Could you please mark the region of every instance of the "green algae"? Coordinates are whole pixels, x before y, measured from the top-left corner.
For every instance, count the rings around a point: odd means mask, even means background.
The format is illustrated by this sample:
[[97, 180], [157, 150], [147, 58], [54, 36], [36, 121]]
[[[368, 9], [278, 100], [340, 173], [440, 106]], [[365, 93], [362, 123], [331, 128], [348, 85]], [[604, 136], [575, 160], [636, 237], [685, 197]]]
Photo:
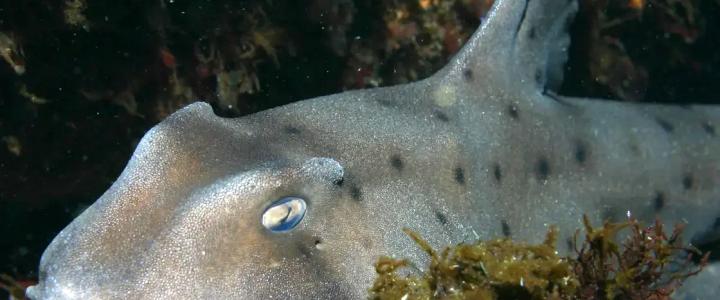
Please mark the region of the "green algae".
[[[669, 236], [665, 232], [663, 224], [658, 219], [652, 226], [644, 227], [635, 219], [619, 223], [605, 222], [601, 228], [593, 228], [586, 215], [583, 219], [586, 233], [585, 240], [580, 248], [575, 245], [574, 272], [582, 285], [577, 298], [586, 299], [670, 299], [673, 292], [689, 277], [698, 274], [707, 263], [710, 253], [703, 255], [699, 250], [683, 244], [681, 237], [683, 225], [677, 224]], [[617, 243], [617, 235], [624, 230], [630, 231], [622, 244]], [[696, 267], [692, 260], [694, 255], [702, 257]]]
[[407, 260], [396, 260], [385, 257], [380, 259], [375, 266], [379, 276], [371, 290], [371, 299], [506, 299], [514, 298], [533, 299], [559, 299], [560, 295], [574, 294], [578, 287], [578, 280], [573, 277], [572, 265], [568, 260], [557, 255], [555, 245], [557, 233], [556, 229], [551, 229], [543, 243], [535, 245], [516, 242], [506, 239], [480, 241], [474, 244], [462, 244], [455, 247], [446, 248], [440, 253], [435, 252], [420, 236], [406, 228], [405, 232], [419, 244], [431, 257], [430, 269], [422, 277], [410, 276], [404, 278], [397, 275], [395, 271], [408, 265]]
[[[585, 238], [579, 248], [577, 244], [578, 229], [574, 241], [575, 257], [561, 257], [556, 250], [557, 231], [555, 227], [551, 227], [544, 242], [539, 244], [530, 244], [504, 239], [484, 241], [448, 247], [438, 253], [415, 232], [403, 229], [431, 258], [429, 268], [420, 275], [400, 276], [398, 271], [411, 265], [408, 260], [385, 257], [380, 258], [375, 265], [378, 276], [370, 290], [369, 299], [594, 299], [670, 299], [671, 294], [686, 279], [700, 272], [707, 262], [709, 253], [703, 256], [696, 267], [691, 260], [693, 254], [701, 254], [696, 250], [683, 245], [680, 238], [683, 226], [677, 225], [670, 236], [665, 234], [662, 224], [658, 220], [653, 226], [643, 227], [635, 219], [620, 223], [606, 222], [599, 228], [594, 228], [588, 219], [584, 216]], [[617, 242], [619, 233], [626, 230], [630, 232], [622, 243]]]
[[21, 300], [27, 299], [25, 296], [25, 287], [19, 283], [12, 277], [6, 274], [0, 274], [0, 291], [6, 291], [10, 297], [10, 299], [14, 299]]

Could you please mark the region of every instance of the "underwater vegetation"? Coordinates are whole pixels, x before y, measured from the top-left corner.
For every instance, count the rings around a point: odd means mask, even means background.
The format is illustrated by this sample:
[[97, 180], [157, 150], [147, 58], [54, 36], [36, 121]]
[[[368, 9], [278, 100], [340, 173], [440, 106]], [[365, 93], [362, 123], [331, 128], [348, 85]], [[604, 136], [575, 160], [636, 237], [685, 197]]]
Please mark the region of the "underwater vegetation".
[[[573, 30], [586, 32], [581, 35], [573, 35], [573, 46], [576, 58], [586, 61], [577, 72], [570, 70], [572, 76], [584, 74], [590, 79], [587, 88], [599, 96], [630, 101], [641, 101], [648, 98], [661, 102], [681, 93], [681, 87], [669, 85], [670, 78], [662, 79], [657, 74], [675, 73], [675, 79], [695, 73], [706, 73], [712, 66], [702, 62], [701, 56], [713, 60], [718, 59], [716, 54], [695, 56], [687, 54], [717, 47], [714, 42], [700, 37], [718, 36], [717, 28], [712, 25], [719, 10], [718, 1], [680, 0], [636, 0], [624, 1], [602, 0], [582, 0], [578, 17]], [[699, 91], [686, 91], [694, 94]]]
[[24, 284], [16, 281], [15, 279], [10, 276], [6, 274], [0, 274], [0, 291], [5, 291], [8, 295], [10, 300], [18, 300], [27, 299], [25, 296], [25, 290], [30, 284], [30, 282], [24, 282]]
[[[584, 216], [585, 236], [578, 247], [577, 237], [580, 231], [576, 232], [574, 243], [574, 255], [561, 258], [556, 249], [557, 232], [554, 227], [550, 228], [543, 243], [534, 245], [505, 239], [482, 241], [448, 247], [438, 253], [414, 231], [404, 230], [430, 257], [430, 266], [420, 275], [410, 274], [405, 276], [398, 274], [411, 266], [408, 260], [381, 257], [375, 265], [378, 275], [370, 291], [369, 299], [383, 300], [388, 299], [668, 299], [686, 278], [698, 274], [708, 262], [709, 253], [702, 255], [698, 250], [686, 245], [681, 241], [682, 225], [678, 223], [668, 237], [660, 221], [646, 228], [634, 219], [618, 223], [605, 222], [602, 227], [594, 228]], [[693, 264], [692, 255], [701, 257], [698, 265]], [[617, 242], [624, 235], [624, 241]]]
[[[182, 106], [199, 99], [211, 103], [221, 116], [243, 115], [298, 100], [349, 89], [399, 84], [428, 76], [445, 64], [477, 27], [480, 19], [492, 5], [492, 0], [313, 0], [309, 1], [229, 0], [203, 1], [163, 0], [159, 1], [47, 0], [0, 1], [0, 163], [0, 258], [0, 271], [22, 280], [35, 278], [40, 254], [53, 236], [116, 179], [141, 136], [153, 125]], [[574, 23], [570, 65], [561, 94], [617, 98], [625, 100], [682, 102], [687, 98], [703, 102], [719, 98], [720, 54], [715, 43], [720, 33], [720, 3], [715, 0], [582, 0], [578, 20]]]

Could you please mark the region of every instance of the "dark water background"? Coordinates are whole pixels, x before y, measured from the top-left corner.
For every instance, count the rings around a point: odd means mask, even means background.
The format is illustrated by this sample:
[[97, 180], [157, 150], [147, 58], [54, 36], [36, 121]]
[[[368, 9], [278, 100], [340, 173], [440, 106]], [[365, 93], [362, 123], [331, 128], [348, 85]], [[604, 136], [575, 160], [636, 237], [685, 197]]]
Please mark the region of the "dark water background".
[[[7, 1], [0, 1], [0, 49], [8, 49], [0, 64], [0, 271], [22, 280], [35, 278], [40, 255], [55, 234], [104, 192], [121, 171], [144, 132], [174, 110], [199, 99], [212, 103], [216, 113], [225, 116], [239, 116], [303, 99], [351, 89], [401, 83], [424, 77], [443, 65], [478, 24], [478, 18], [489, 6], [489, 0], [441, 1], [442, 5], [423, 7], [425, 1], [170, 1]], [[720, 0], [686, 0], [668, 7], [673, 1], [649, 1], [641, 8], [630, 6], [631, 1], [608, 1], [582, 1], [580, 16], [571, 28], [573, 43], [564, 83], [559, 94], [636, 101], [684, 104], [720, 103]], [[443, 30], [425, 30], [435, 24]]]

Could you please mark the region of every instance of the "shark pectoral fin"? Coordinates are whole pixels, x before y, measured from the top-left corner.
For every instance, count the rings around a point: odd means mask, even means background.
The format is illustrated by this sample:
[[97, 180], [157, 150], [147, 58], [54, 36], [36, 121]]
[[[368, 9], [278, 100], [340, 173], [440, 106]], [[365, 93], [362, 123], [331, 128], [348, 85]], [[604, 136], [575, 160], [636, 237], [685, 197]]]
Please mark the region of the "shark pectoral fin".
[[451, 76], [477, 77], [478, 82], [496, 85], [515, 91], [519, 86], [524, 90], [536, 90], [555, 89], [561, 84], [563, 76], [563, 68], [566, 61], [570, 39], [567, 29], [577, 10], [577, 0], [544, 0], [540, 1], [498, 0], [485, 21], [445, 71]]

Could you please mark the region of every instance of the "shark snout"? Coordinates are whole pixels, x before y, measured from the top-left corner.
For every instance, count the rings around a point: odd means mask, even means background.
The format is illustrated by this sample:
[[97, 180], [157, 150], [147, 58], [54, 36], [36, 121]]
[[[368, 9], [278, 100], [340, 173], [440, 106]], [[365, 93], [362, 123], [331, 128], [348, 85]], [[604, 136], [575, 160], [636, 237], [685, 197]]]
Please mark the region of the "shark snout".
[[[298, 281], [319, 276], [306, 273], [323, 260], [319, 244], [332, 244], [332, 239], [324, 236], [323, 210], [329, 209], [337, 193], [337, 184], [343, 180], [343, 167], [333, 158], [314, 157], [299, 161], [279, 161], [267, 162], [249, 170], [219, 177], [205, 185], [175, 195], [165, 192], [153, 199], [128, 193], [130, 186], [115, 187], [62, 232], [50, 246], [43, 257], [41, 283], [27, 292], [34, 298], [43, 299], [47, 297], [70, 298], [98, 297], [103, 298], [122, 298], [129, 294], [142, 298], [150, 296], [145, 288], [147, 284], [156, 285], [157, 297], [164, 298], [176, 293], [181, 297], [205, 289], [202, 285], [214, 283], [233, 288], [233, 293], [261, 296], [275, 295], [279, 291], [256, 288], [263, 285], [258, 280], [271, 281], [281, 285], [289, 281]], [[173, 207], [158, 206], [156, 211], [146, 211], [154, 208], [150, 204], [144, 203], [145, 213], [121, 208], [153, 201], [177, 204]], [[109, 219], [117, 223], [110, 228], [104, 221]], [[230, 291], [218, 290], [218, 295], [231, 295]], [[175, 286], [176, 282], [186, 282], [181, 286]]]

